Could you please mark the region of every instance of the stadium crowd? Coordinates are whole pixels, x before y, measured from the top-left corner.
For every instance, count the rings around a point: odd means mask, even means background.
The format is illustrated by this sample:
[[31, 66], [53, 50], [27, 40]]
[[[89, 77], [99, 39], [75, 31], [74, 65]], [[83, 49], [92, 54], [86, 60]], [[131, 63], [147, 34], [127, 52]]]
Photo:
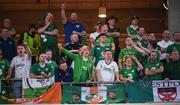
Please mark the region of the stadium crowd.
[[[139, 26], [139, 17], [133, 16], [131, 20], [131, 24], [127, 27], [127, 36], [125, 40], [125, 48], [121, 49], [120, 48], [121, 43], [119, 41], [120, 33], [120, 29], [116, 27], [116, 25], [118, 18], [114, 16], [110, 16], [104, 21], [98, 21], [95, 26], [95, 32], [89, 35], [90, 43], [87, 43], [86, 38], [87, 34], [83, 25], [83, 24], [78, 21], [78, 14], [74, 12], [71, 15], [70, 20], [67, 19], [65, 11], [65, 5], [62, 3], [61, 10], [61, 19], [65, 30], [64, 45], [63, 47], [61, 43], [58, 43], [58, 39], [57, 35], [59, 34], [58, 25], [53, 20], [53, 14], [48, 12], [43, 15], [44, 25], [34, 24], [30, 24], [28, 31], [21, 34], [20, 40], [16, 41], [16, 30], [11, 25], [11, 21], [9, 18], [5, 18], [0, 29], [0, 79], [4, 80], [12, 79], [16, 79], [13, 84], [13, 88], [16, 97], [21, 97], [22, 78], [33, 78], [42, 79], [54, 76], [56, 82], [88, 82], [86, 83], [95, 82], [117, 82], [121, 81], [132, 82], [142, 80], [180, 80], [180, 59], [179, 55], [180, 51], [180, 32], [175, 32], [171, 35], [167, 29], [162, 32], [162, 39], [157, 42], [155, 33], [146, 33], [144, 26]], [[2, 84], [2, 85], [1, 94], [8, 96], [8, 91], [6, 87], [9, 83], [5, 80]], [[172, 35], [173, 41], [169, 39]], [[91, 49], [87, 47], [91, 45]]]

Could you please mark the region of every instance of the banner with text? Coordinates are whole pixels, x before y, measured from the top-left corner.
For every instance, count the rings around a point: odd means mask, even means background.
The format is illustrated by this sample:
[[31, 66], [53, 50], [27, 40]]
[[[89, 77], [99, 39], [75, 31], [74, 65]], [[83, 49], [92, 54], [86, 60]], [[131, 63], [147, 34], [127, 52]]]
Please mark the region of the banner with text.
[[154, 102], [180, 102], [180, 80], [172, 80], [168, 81], [153, 81], [152, 86], [153, 86], [153, 90]]
[[138, 81], [140, 82], [129, 83], [125, 84], [127, 85], [127, 94], [128, 102], [137, 103], [152, 102], [153, 102], [153, 97], [152, 86], [152, 82], [150, 81], [142, 82], [144, 81]]

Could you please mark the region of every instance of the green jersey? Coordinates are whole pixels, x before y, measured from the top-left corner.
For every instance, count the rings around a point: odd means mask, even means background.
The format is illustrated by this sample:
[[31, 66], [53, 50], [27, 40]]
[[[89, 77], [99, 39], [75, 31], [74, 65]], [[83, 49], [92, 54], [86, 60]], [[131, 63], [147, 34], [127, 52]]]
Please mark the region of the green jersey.
[[83, 61], [82, 64], [82, 70], [80, 78], [80, 82], [87, 82], [85, 81], [89, 79], [88, 70], [88, 61]]
[[39, 54], [40, 40], [40, 35], [36, 34], [35, 35], [34, 37], [33, 37], [26, 32], [23, 34], [24, 39], [23, 37], [23, 40], [25, 43], [26, 41], [32, 53], [32, 56], [37, 56]]
[[4, 79], [7, 75], [8, 70], [9, 66], [9, 62], [5, 59], [1, 59], [3, 60], [0, 60], [0, 79], [4, 77]]
[[[136, 27], [135, 27], [131, 25], [132, 26], [127, 27], [127, 30], [128, 36], [137, 35], [138, 33], [138, 28], [139, 30], [138, 26]], [[137, 38], [133, 38], [132, 41], [135, 42], [139, 41], [139, 39]]]
[[123, 49], [122, 49], [119, 55], [119, 59], [122, 63], [125, 62], [125, 57], [128, 57], [133, 55], [137, 57], [138, 55], [138, 51], [132, 48], [125, 48]]
[[125, 78], [129, 78], [136, 81], [138, 80], [138, 75], [137, 68], [135, 66], [134, 68], [128, 69], [124, 68], [120, 69], [120, 74]]
[[142, 40], [140, 41], [142, 46], [146, 48], [147, 48], [148, 44], [148, 41]]
[[97, 64], [100, 60], [104, 60], [103, 54], [105, 50], [110, 49], [112, 49], [110, 47], [105, 45], [106, 46], [95, 45], [91, 50], [91, 56], [94, 57], [95, 57], [95, 65], [97, 65]]
[[41, 72], [43, 72], [48, 75], [51, 71], [51, 69], [50, 65], [46, 64], [45, 65], [44, 67], [43, 67], [39, 65], [41, 64], [37, 63], [32, 66], [30, 71], [32, 72], [30, 73], [35, 73], [33, 74], [37, 76], [41, 75]]
[[[160, 68], [164, 66], [163, 65], [160, 61], [156, 61], [154, 62], [148, 61], [148, 62], [145, 66], [145, 70], [155, 70]], [[158, 74], [150, 75], [149, 78], [151, 80], [161, 80], [162, 78], [161, 74], [159, 72]]]
[[[57, 39], [57, 35], [51, 35], [45, 34], [45, 37], [42, 33], [41, 38], [41, 46], [40, 51], [42, 54], [45, 50], [50, 49], [53, 53], [52, 59], [56, 61], [60, 60], [59, 59], [58, 53], [57, 42], [58, 44]], [[49, 27], [44, 31], [50, 32], [56, 29], [58, 29], [57, 25], [56, 24], [53, 24], [49, 25]]]
[[[61, 51], [66, 55], [72, 59], [74, 60], [74, 64], [73, 77], [73, 81], [76, 82], [85, 82], [85, 80], [81, 81], [80, 79], [85, 78], [88, 80], [92, 80], [92, 73], [94, 69], [94, 65], [90, 58], [89, 57], [87, 61], [85, 61], [83, 60], [81, 55], [77, 54], [75, 54], [69, 51], [64, 48], [63, 47]], [[82, 75], [83, 75], [86, 74], [89, 76], [82, 77]], [[82, 66], [86, 66], [86, 68], [84, 67]], [[86, 71], [88, 72], [85, 72]]]
[[[56, 46], [57, 42], [57, 35], [51, 35], [45, 34], [47, 39], [47, 43], [48, 45], [51, 44], [55, 44]], [[58, 26], [56, 24], [53, 24], [49, 25], [49, 27], [44, 31], [50, 32], [56, 29], [58, 29]]]
[[170, 53], [173, 52], [173, 50], [177, 50], [180, 54], [180, 45], [175, 43], [173, 44], [169, 46], [168, 45], [167, 52], [168, 54], [172, 54]]
[[54, 75], [54, 71], [57, 66], [58, 68], [58, 66], [55, 61], [50, 60], [50, 61], [47, 62], [47, 64], [49, 64], [51, 68], [51, 75]]
[[165, 78], [168, 78], [172, 80], [180, 80], [180, 60], [176, 61], [171, 61], [166, 65], [165, 66]]

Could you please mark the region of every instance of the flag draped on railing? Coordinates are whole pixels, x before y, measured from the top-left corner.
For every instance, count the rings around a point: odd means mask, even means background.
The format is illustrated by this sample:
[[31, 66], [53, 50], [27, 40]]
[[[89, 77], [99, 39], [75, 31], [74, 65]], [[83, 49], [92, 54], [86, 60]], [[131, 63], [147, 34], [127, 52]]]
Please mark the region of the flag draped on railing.
[[[8, 98], [1, 95], [0, 96], [0, 104], [5, 103], [9, 103], [13, 104], [14, 103], [18, 104], [23, 103], [53, 103], [74, 104], [93, 104], [106, 103], [104, 104], [113, 103], [127, 103], [125, 102], [131, 103], [135, 103], [156, 102], [180, 102], [180, 80], [160, 81], [142, 81], [131, 83], [122, 82], [108, 83], [87, 83], [89, 84], [83, 83], [56, 83], [50, 82], [51, 80], [43, 80], [46, 81], [46, 85], [41, 86], [43, 85], [38, 80], [34, 80], [30, 79], [28, 80], [30, 85], [30, 88], [29, 86], [26, 79], [23, 83], [23, 88], [25, 95], [25, 96], [30, 95], [29, 97], [34, 97], [32, 98], [24, 98], [16, 100], [17, 99], [8, 99]], [[42, 90], [42, 95], [38, 94], [40, 96], [37, 96], [36, 92]], [[41, 89], [47, 87], [48, 86], [47, 90], [46, 90]], [[37, 83], [42, 85], [36, 85], [36, 81]]]
[[52, 77], [48, 79], [40, 79], [28, 78], [24, 78], [23, 81], [23, 93], [24, 91], [23, 95], [24, 93], [23, 97], [26, 98], [34, 98], [39, 96], [45, 93], [55, 82], [54, 77]]
[[121, 83], [116, 84], [118, 83], [112, 84], [114, 83], [102, 84], [97, 84], [91, 83], [87, 85], [79, 85], [71, 84], [73, 85], [67, 84], [62, 84], [62, 90], [63, 88], [62, 95], [62, 103], [70, 103], [83, 104], [88, 103], [92, 104], [105, 103], [119, 103], [125, 101], [125, 84]]

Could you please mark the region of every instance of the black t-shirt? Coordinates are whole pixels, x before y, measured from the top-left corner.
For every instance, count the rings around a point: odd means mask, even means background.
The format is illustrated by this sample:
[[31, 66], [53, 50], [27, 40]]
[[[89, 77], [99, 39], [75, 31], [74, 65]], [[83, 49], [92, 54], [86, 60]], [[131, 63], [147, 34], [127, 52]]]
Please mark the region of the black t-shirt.
[[[113, 35], [113, 38], [116, 49], [119, 48], [119, 37], [114, 37]], [[109, 26], [108, 32], [120, 32], [120, 29], [115, 27], [111, 29]]]
[[[68, 50], [79, 50], [82, 46], [82, 45], [77, 43], [73, 44], [71, 43], [67, 43], [69, 44], [66, 44], [64, 48], [66, 48]], [[62, 53], [61, 57], [65, 57], [67, 61], [66, 62], [68, 66], [71, 66], [71, 64], [73, 60], [68, 57], [67, 57], [63, 54]]]

